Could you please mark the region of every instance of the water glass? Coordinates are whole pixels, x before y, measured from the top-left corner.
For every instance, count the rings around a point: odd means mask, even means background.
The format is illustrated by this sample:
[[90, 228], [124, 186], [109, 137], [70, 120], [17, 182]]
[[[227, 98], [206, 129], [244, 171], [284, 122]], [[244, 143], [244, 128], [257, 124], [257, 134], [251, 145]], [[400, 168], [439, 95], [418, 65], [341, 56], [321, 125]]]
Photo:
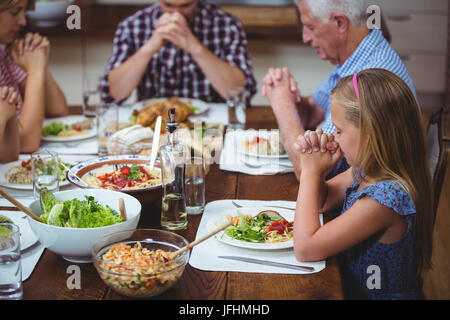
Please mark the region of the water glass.
[[228, 90], [226, 98], [228, 110], [228, 128], [233, 129], [244, 129], [246, 120], [246, 114], [245, 89], [242, 87], [235, 87], [235, 88]]
[[187, 214], [199, 214], [203, 212], [205, 205], [205, 160], [200, 157], [193, 157], [185, 166], [185, 182], [184, 187], [186, 206], [186, 210]]
[[104, 104], [97, 106], [96, 111], [97, 134], [98, 148], [98, 152], [99, 156], [107, 155], [107, 145], [109, 137], [113, 135], [118, 129], [119, 124], [118, 121], [118, 104]]
[[101, 75], [94, 75], [90, 74], [85, 77], [83, 84], [83, 115], [88, 118], [96, 118], [96, 108], [102, 104], [101, 93], [100, 89]]
[[20, 249], [20, 231], [18, 226], [10, 223], [0, 223], [0, 300], [19, 300], [23, 297], [22, 276], [21, 258]]
[[46, 150], [42, 150], [33, 153], [31, 162], [33, 183], [33, 189], [35, 200], [40, 198], [41, 189], [45, 187], [51, 192], [55, 192], [59, 191], [59, 175], [60, 173], [58, 156], [57, 153], [50, 151]]

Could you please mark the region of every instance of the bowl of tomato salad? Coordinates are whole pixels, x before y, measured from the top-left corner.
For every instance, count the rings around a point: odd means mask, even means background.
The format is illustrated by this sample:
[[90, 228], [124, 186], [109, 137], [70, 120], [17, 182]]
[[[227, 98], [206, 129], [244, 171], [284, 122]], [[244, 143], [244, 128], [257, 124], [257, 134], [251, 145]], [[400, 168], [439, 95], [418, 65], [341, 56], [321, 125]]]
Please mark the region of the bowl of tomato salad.
[[72, 184], [80, 188], [92, 188], [113, 190], [127, 193], [135, 197], [142, 202], [154, 201], [161, 198], [162, 194], [162, 186], [160, 162], [157, 160], [153, 169], [151, 171], [149, 165], [151, 157], [139, 155], [117, 155], [115, 156], [106, 156], [81, 162], [76, 165], [67, 172], [67, 180]]

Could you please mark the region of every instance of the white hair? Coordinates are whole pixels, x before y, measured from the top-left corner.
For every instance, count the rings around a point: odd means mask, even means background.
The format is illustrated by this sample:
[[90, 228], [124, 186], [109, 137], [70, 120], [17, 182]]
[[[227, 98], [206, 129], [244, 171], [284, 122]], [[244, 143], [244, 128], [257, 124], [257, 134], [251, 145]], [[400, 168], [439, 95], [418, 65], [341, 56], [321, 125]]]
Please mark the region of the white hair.
[[359, 26], [366, 22], [365, 21], [367, 16], [368, 0], [295, 0], [296, 4], [303, 3], [307, 4], [311, 12], [312, 17], [316, 18], [323, 21], [328, 21], [330, 17], [333, 13], [340, 13], [346, 16], [354, 26]]

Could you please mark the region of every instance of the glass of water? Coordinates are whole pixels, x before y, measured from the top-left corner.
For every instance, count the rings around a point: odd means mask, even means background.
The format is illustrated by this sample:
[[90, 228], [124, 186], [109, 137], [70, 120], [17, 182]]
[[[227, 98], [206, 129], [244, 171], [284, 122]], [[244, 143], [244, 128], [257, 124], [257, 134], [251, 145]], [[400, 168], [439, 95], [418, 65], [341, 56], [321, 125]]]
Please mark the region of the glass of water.
[[236, 87], [227, 91], [226, 102], [227, 100], [228, 114], [228, 128], [233, 129], [244, 129], [246, 121], [246, 104], [245, 89], [242, 87]]
[[186, 206], [186, 210], [187, 214], [199, 214], [203, 212], [205, 205], [205, 160], [200, 157], [193, 157], [185, 164], [185, 182], [184, 187]]
[[33, 153], [31, 162], [32, 168], [33, 185], [33, 189], [35, 200], [40, 198], [41, 189], [45, 187], [51, 192], [55, 192], [59, 191], [59, 162], [57, 153], [47, 150], [42, 150]]
[[20, 249], [20, 231], [18, 226], [10, 223], [0, 223], [0, 300], [19, 300], [23, 297], [22, 276], [21, 258]]
[[98, 74], [87, 74], [83, 82], [83, 115], [88, 118], [96, 118], [96, 108], [102, 103], [100, 86], [101, 80], [101, 76]]

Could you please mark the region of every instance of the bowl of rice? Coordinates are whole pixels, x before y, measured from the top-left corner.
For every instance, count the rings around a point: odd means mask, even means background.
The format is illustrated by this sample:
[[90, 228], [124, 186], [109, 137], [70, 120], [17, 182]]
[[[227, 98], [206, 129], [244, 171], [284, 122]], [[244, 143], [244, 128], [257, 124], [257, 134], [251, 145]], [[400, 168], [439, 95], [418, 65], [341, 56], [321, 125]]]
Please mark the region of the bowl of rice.
[[189, 258], [189, 249], [173, 259], [171, 255], [175, 251], [187, 245], [188, 241], [183, 237], [172, 232], [154, 229], [137, 229], [114, 233], [99, 239], [93, 247], [92, 252], [92, 261], [101, 279], [116, 292], [122, 295], [133, 298], [147, 298], [161, 294], [176, 284], [183, 274]]

